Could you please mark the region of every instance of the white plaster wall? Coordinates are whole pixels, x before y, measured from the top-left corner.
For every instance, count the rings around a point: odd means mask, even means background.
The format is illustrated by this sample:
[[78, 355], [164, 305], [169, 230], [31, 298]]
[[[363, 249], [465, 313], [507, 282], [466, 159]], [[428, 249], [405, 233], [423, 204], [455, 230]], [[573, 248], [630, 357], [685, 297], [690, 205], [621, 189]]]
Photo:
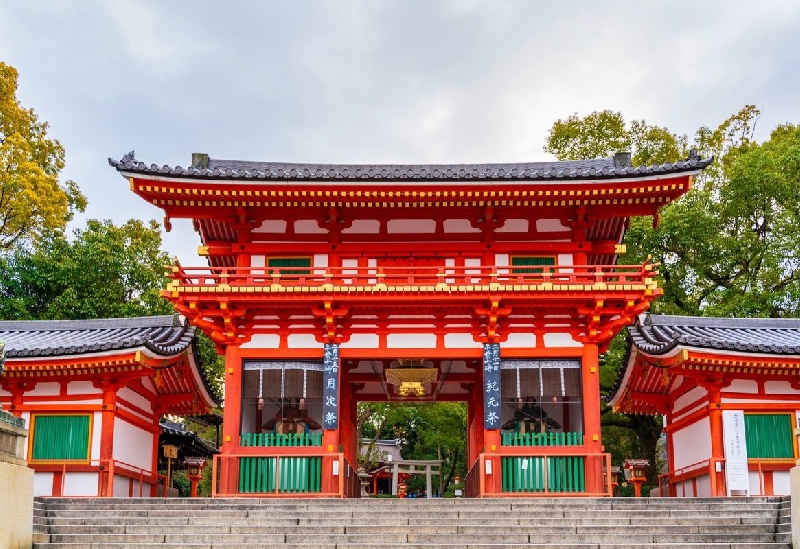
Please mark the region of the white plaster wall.
[[499, 267], [505, 267], [509, 266], [509, 254], [495, 254], [495, 265]]
[[[573, 265], [573, 254], [557, 254], [557, 266], [568, 266]], [[571, 272], [568, 270], [562, 270], [559, 272]]]
[[443, 224], [443, 229], [445, 233], [475, 233], [480, 232], [480, 229], [473, 227], [469, 219], [446, 219]]
[[697, 488], [697, 492], [696, 497], [711, 497], [711, 483], [710, 478], [707, 474], [702, 476], [697, 478], [696, 482]]
[[25, 396], [51, 396], [60, 394], [60, 383], [54, 382], [47, 382], [43, 383], [37, 383], [33, 389], [29, 391], [26, 391]]
[[351, 226], [342, 230], [342, 234], [378, 234], [380, 231], [380, 222], [377, 220], [354, 220]]
[[322, 347], [322, 344], [318, 342], [313, 334], [290, 334], [288, 337], [288, 344], [290, 348], [318, 348]]
[[279, 347], [280, 341], [279, 335], [275, 334], [254, 334], [249, 342], [241, 345], [241, 348], [246, 349], [262, 348], [275, 349]]
[[775, 471], [773, 474], [773, 487], [774, 495], [791, 495], [790, 475], [789, 471]]
[[757, 471], [751, 471], [748, 473], [749, 489], [749, 495], [752, 496], [763, 495], [761, 491], [759, 476]]
[[747, 393], [757, 393], [758, 389], [758, 383], [754, 380], [736, 379], [731, 382], [729, 386], [724, 389], [723, 395], [728, 392]]
[[98, 473], [69, 473], [65, 475], [63, 496], [98, 496]]
[[[117, 394], [118, 398], [123, 399], [135, 406], [147, 412], [152, 412], [152, 404], [146, 397], [128, 388], [121, 388]], [[140, 416], [141, 414], [126, 407], [122, 404], [119, 405]]]
[[54, 473], [50, 472], [35, 472], [34, 477], [33, 484], [34, 496], [52, 496], [53, 479]]
[[694, 487], [691, 481], [687, 481], [683, 482], [678, 481], [673, 483], [675, 487], [676, 491], [676, 497], [695, 497]]
[[436, 227], [436, 222], [432, 219], [390, 219], [387, 224], [387, 232], [391, 234], [396, 233], [431, 234], [435, 233]]
[[115, 475], [112, 488], [112, 492], [114, 497], [128, 497], [130, 488], [130, 479], [126, 477], [123, 477]]
[[512, 348], [528, 348], [536, 346], [536, 338], [534, 334], [528, 333], [512, 333], [508, 335], [506, 342], [501, 343], [501, 347]]
[[565, 231], [570, 229], [565, 226], [557, 219], [536, 219], [536, 230], [539, 232], [552, 232]]
[[673, 433], [673, 443], [672, 448], [674, 459], [675, 468], [678, 469], [711, 458], [710, 422], [708, 418], [704, 418], [684, 428]]
[[341, 344], [341, 348], [345, 349], [350, 348], [362, 348], [377, 349], [379, 346], [379, 336], [376, 334], [352, 334], [348, 342]]
[[252, 256], [251, 257], [251, 267], [265, 267], [266, 263], [266, 256], [262, 255], [254, 255]]
[[294, 224], [294, 230], [296, 234], [322, 234], [329, 232], [325, 229], [320, 227], [316, 220], [297, 220]]
[[582, 347], [581, 343], [573, 339], [570, 334], [564, 333], [545, 333], [543, 338], [545, 347], [569, 347], [571, 348]]
[[768, 394], [795, 395], [800, 395], [800, 391], [793, 389], [788, 381], [767, 381], [764, 383], [765, 391]]
[[529, 221], [526, 219], [508, 219], [503, 226], [495, 230], [496, 233], [517, 232], [527, 232], [529, 228]]
[[[675, 400], [673, 407], [673, 410], [677, 411], [681, 410], [690, 404], [707, 395], [707, 391], [701, 387], [695, 387], [687, 392], [683, 395]], [[677, 415], [674, 419], [678, 419]], [[690, 409], [687, 413], [692, 411]]]
[[86, 395], [102, 395], [102, 390], [94, 386], [91, 381], [74, 381], [67, 384], [67, 394], [72, 395], [77, 395], [81, 394]]
[[461, 348], [478, 348], [483, 347], [481, 343], [475, 341], [471, 334], [452, 333], [452, 334], [444, 334], [444, 341], [445, 347], [450, 349]]
[[313, 256], [313, 266], [316, 268], [324, 268], [328, 267], [328, 254], [317, 254]]
[[436, 348], [436, 334], [424, 333], [419, 334], [389, 334], [387, 337], [387, 346], [393, 348], [407, 349], [420, 348]]
[[253, 233], [286, 233], [287, 222], [284, 220], [266, 220], [257, 228], [253, 229]]
[[100, 456], [100, 448], [102, 428], [102, 416], [101, 412], [94, 412], [92, 419], [92, 431], [90, 449], [90, 459], [98, 460]]
[[152, 462], [154, 438], [153, 434], [129, 423], [119, 418], [115, 418], [113, 442], [114, 447], [113, 454], [114, 459], [144, 469], [145, 471], [152, 472]]

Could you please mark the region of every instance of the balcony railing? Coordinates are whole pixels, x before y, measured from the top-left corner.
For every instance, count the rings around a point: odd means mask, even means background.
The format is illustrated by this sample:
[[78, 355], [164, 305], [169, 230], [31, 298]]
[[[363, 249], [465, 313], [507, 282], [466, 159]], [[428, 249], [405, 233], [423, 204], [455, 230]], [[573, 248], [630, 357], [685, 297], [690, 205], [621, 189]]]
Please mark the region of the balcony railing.
[[[470, 497], [493, 496], [518, 496], [525, 497], [548, 496], [611, 496], [611, 475], [604, 471], [610, 471], [610, 453], [584, 453], [578, 449], [569, 451], [562, 447], [549, 447], [550, 451], [544, 451], [546, 447], [529, 447], [515, 448], [513, 455], [509, 455], [509, 447], [503, 447], [498, 454], [480, 454], [466, 477], [466, 495]], [[597, 491], [593, 490], [587, 483], [587, 471], [602, 471], [605, 478], [604, 487]], [[500, 484], [498, 488], [493, 478], [500, 474]]]
[[654, 263], [633, 266], [599, 265], [524, 267], [473, 266], [455, 267], [329, 267], [324, 268], [294, 267], [269, 268], [259, 267], [174, 267], [169, 275], [172, 280], [167, 289], [167, 293], [220, 293], [349, 292], [455, 292], [466, 293], [480, 291], [519, 292], [554, 291], [643, 291], [656, 289]]
[[[322, 497], [360, 497], [360, 481], [355, 470], [341, 453], [330, 453], [319, 451], [312, 452], [308, 451], [302, 453], [277, 455], [237, 454], [215, 455], [213, 459], [212, 474], [212, 497], [295, 497], [299, 495]], [[235, 488], [226, 488], [220, 481], [223, 466], [235, 475], [236, 483]]]

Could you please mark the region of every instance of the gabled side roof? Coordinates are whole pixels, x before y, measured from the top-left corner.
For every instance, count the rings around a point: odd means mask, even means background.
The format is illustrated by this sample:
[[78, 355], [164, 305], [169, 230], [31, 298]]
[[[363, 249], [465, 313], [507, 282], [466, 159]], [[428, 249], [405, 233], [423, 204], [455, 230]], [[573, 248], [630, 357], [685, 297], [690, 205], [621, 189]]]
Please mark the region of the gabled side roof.
[[159, 316], [86, 320], [0, 321], [0, 339], [7, 341], [6, 352], [8, 358], [35, 357], [97, 353], [143, 347], [158, 355], [169, 356], [185, 351], [191, 343], [196, 329], [192, 326], [181, 324], [177, 317], [172, 315]]
[[777, 354], [777, 355], [800, 354], [800, 319], [728, 318], [698, 317], [644, 314], [629, 330], [633, 345], [645, 354], [662, 355], [668, 353], [679, 346], [743, 352]]
[[[188, 368], [183, 375], [191, 377], [191, 381], [184, 381], [197, 388], [209, 408], [221, 402], [221, 398], [212, 387], [196, 360], [192, 343], [196, 328], [181, 320], [176, 314], [145, 317], [79, 320], [0, 321], [0, 340], [5, 340], [6, 374], [13, 370], [36, 368], [36, 359], [45, 359], [52, 364], [75, 369], [81, 361], [90, 363], [104, 360], [104, 355], [130, 354], [139, 351], [153, 359], [170, 358], [172, 364], [182, 355], [186, 354]], [[50, 368], [47, 372], [52, 375], [58, 370]], [[177, 370], [170, 375], [182, 377]]]
[[133, 175], [219, 180], [332, 180], [343, 181], [386, 180], [451, 181], [472, 180], [548, 180], [554, 179], [571, 180], [633, 178], [646, 176], [676, 174], [701, 170], [712, 162], [712, 158], [702, 159], [695, 155], [683, 161], [649, 166], [631, 166], [629, 156], [584, 160], [516, 163], [466, 164], [330, 164], [270, 162], [212, 159], [205, 155], [200, 155], [203, 159], [188, 167], [148, 164], [137, 160], [133, 150], [118, 160], [108, 159], [110, 165], [120, 172]]
[[702, 375], [711, 369], [717, 374], [731, 378], [753, 376], [779, 376], [783, 379], [795, 379], [800, 365], [800, 319], [773, 319], [751, 318], [745, 319], [656, 315], [646, 313], [639, 317], [635, 325], [628, 328], [630, 338], [623, 365], [613, 386], [606, 398], [607, 402], [616, 409], [636, 413], [659, 413], [660, 407], [668, 405], [672, 379], [682, 376]]

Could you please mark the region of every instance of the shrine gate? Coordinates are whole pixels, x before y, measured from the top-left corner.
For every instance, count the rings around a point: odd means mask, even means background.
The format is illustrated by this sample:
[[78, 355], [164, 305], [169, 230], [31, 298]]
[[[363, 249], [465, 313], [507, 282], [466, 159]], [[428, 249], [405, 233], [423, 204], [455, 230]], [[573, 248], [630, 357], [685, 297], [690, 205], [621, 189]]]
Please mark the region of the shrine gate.
[[191, 218], [202, 242], [198, 252], [209, 262], [204, 267], [174, 266], [165, 295], [189, 321], [209, 334], [227, 361], [222, 454], [215, 459], [218, 495], [358, 497], [356, 407], [358, 401], [466, 401], [468, 412], [468, 474], [465, 491], [469, 496], [610, 495], [604, 472], [611, 467], [601, 441], [598, 355], [616, 333], [646, 309], [661, 292], [654, 280], [654, 265], [617, 265], [623, 234], [631, 216], [658, 216], [659, 209], [689, 190], [693, 177], [711, 161], [694, 157], [672, 164], [632, 168], [629, 154], [584, 161], [478, 165], [318, 165], [218, 160], [196, 153], [189, 168], [147, 165], [130, 153], [118, 161], [109, 160], [140, 197], [164, 211], [167, 231], [173, 218]]

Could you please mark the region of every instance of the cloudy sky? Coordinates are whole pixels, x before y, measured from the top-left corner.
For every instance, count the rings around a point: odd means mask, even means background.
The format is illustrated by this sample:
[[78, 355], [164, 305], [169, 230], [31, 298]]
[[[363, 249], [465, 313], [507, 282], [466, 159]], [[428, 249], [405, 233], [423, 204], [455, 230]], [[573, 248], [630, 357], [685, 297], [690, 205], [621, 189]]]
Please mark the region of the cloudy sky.
[[[140, 161], [187, 166], [192, 152], [205, 152], [216, 158], [325, 163], [439, 163], [532, 161], [549, 159], [542, 149], [550, 126], [557, 119], [609, 108], [691, 136], [699, 126], [715, 126], [746, 104], [756, 104], [762, 111], [757, 133], [762, 140], [777, 123], [800, 123], [800, 3], [793, 0], [535, 2], [494, 0], [324, 1], [305, 2], [172, 0], [8, 0], [0, 13], [0, 59], [20, 71], [19, 101], [51, 124], [50, 136], [60, 140], [68, 152], [64, 178], [76, 180], [90, 201], [86, 216], [123, 222], [130, 218], [161, 219], [162, 212], [138, 199], [106, 161], [134, 149]], [[199, 241], [187, 223], [176, 223], [164, 246], [187, 266], [203, 264], [195, 253]]]

